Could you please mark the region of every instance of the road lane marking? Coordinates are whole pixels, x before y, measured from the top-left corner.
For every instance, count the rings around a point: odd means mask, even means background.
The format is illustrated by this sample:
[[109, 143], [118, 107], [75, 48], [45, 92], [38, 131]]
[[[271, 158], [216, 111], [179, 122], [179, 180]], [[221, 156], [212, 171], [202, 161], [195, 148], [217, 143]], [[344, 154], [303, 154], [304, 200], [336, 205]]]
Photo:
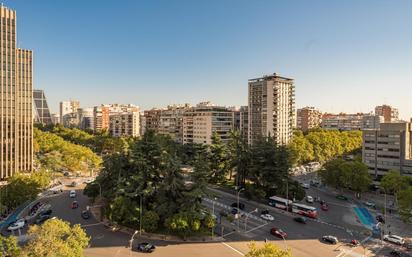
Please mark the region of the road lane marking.
[[237, 253], [242, 256], [245, 256], [245, 254], [244, 254], [238, 250], [233, 247], [229, 245], [224, 242], [222, 242], [222, 244], [231, 249]]
[[98, 223], [89, 224], [81, 225], [81, 227], [88, 227], [95, 226], [103, 223], [100, 222]]
[[261, 228], [269, 224], [270, 223], [265, 223], [267, 224], [263, 224], [257, 227], [251, 229], [245, 232], [246, 233], [248, 233]]

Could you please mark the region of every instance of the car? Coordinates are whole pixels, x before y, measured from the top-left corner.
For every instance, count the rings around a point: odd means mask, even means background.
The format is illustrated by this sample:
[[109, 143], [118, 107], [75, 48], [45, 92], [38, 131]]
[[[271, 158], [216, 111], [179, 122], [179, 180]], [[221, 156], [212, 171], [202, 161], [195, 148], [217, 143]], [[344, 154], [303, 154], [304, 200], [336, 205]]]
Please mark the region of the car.
[[269, 210], [266, 209], [266, 210], [261, 211], [261, 214], [269, 214]]
[[240, 202], [239, 203], [239, 207], [238, 207], [238, 203], [233, 203], [232, 202], [231, 207], [237, 208], [237, 207], [241, 210], [244, 210], [245, 208], [245, 204], [244, 204]]
[[268, 214], [261, 214], [260, 217], [265, 220], [269, 221], [273, 221], [274, 219], [274, 217], [272, 215]]
[[320, 202], [321, 206], [322, 205], [326, 204], [326, 201], [322, 200]]
[[391, 256], [400, 257], [402, 257], [402, 253], [400, 251], [396, 250], [392, 250], [390, 253]]
[[306, 195], [306, 201], [309, 203], [313, 203], [314, 201], [313, 197], [308, 195], [307, 197]]
[[79, 206], [78, 202], [77, 201], [73, 201], [71, 205], [72, 210], [73, 209], [77, 209]]
[[376, 219], [378, 222], [385, 223], [385, 218], [381, 215], [380, 214], [376, 216]]
[[20, 219], [10, 224], [8, 228], [9, 231], [13, 231], [23, 228], [25, 224], [25, 220], [24, 219]]
[[76, 196], [76, 191], [75, 190], [71, 190], [69, 194], [70, 198], [75, 198]]
[[360, 244], [360, 242], [358, 240], [354, 239], [353, 238], [350, 242], [350, 245], [353, 246], [359, 246]]
[[383, 240], [389, 242], [394, 243], [399, 245], [403, 245], [405, 243], [405, 239], [399, 236], [395, 235], [384, 235], [383, 238]]
[[327, 242], [333, 244], [337, 244], [339, 242], [337, 238], [337, 237], [331, 235], [327, 235], [322, 237], [322, 241]]
[[149, 243], [145, 242], [143, 243], [139, 243], [136, 248], [137, 250], [137, 251], [150, 253], [154, 251], [156, 248], [155, 246]]
[[236, 208], [232, 208], [231, 213], [234, 215], [238, 213], [240, 211]]
[[304, 224], [306, 224], [307, 219], [304, 217], [296, 217], [295, 216], [294, 221]]
[[50, 209], [46, 210], [44, 210], [39, 213], [39, 216], [51, 215], [52, 214], [52, 210]]
[[271, 234], [280, 238], [286, 239], [285, 238], [287, 237], [287, 233], [282, 230], [279, 228], [273, 227], [270, 231]]
[[367, 201], [368, 202], [364, 202], [364, 205], [370, 208], [375, 208], [376, 207], [375, 203]]
[[47, 220], [51, 218], [51, 216], [49, 215], [39, 215], [35, 221], [35, 224], [39, 225], [46, 221]]
[[324, 211], [328, 211], [328, 206], [326, 203], [321, 205], [321, 209]]
[[89, 219], [90, 217], [90, 212], [86, 210], [83, 210], [81, 214], [81, 217], [84, 219]]
[[307, 183], [301, 183], [301, 186], [305, 189], [309, 189], [310, 187], [311, 186]]
[[344, 195], [339, 194], [341, 195], [336, 195], [336, 198], [340, 200], [344, 200], [347, 201], [348, 199], [349, 198]]

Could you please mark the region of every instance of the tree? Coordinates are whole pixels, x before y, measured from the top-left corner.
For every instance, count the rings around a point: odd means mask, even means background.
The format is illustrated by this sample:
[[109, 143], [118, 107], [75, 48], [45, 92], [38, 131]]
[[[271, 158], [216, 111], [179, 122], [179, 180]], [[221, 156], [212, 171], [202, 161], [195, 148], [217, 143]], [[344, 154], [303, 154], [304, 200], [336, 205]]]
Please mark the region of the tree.
[[223, 143], [220, 137], [217, 133], [213, 133], [212, 138], [212, 142], [209, 148], [209, 160], [211, 172], [210, 182], [215, 183], [219, 183], [224, 182], [227, 175], [229, 171], [230, 166], [227, 146]]
[[312, 144], [307, 140], [301, 131], [296, 131], [298, 132], [295, 132], [291, 141], [288, 146], [290, 149], [292, 154], [291, 155], [291, 160], [293, 164], [300, 165], [314, 160], [315, 156], [314, 157], [314, 152]]
[[367, 191], [372, 182], [372, 179], [368, 171], [368, 167], [366, 165], [359, 161], [353, 161], [355, 162], [351, 162], [351, 171], [350, 188], [357, 193], [361, 194], [362, 193]]
[[409, 186], [408, 188], [401, 191], [400, 190], [399, 197], [399, 205], [398, 210], [399, 208], [399, 213], [402, 219], [405, 223], [411, 223], [412, 221], [412, 186]]
[[154, 232], [157, 230], [159, 221], [159, 216], [156, 212], [152, 211], [148, 211], [146, 212], [145, 212], [142, 218], [143, 221], [142, 224], [143, 229], [148, 232]]
[[271, 243], [264, 243], [263, 247], [259, 247], [253, 242], [248, 245], [249, 247], [249, 252], [244, 256], [247, 257], [291, 257], [293, 256], [290, 249], [284, 250], [283, 250], [277, 246]]
[[406, 176], [402, 176], [399, 171], [392, 170], [385, 174], [381, 180], [381, 186], [385, 191], [386, 195], [390, 193], [394, 194], [396, 200], [399, 193], [399, 192], [408, 188], [410, 184], [409, 180]]
[[4, 237], [0, 235], [0, 256], [11, 257], [19, 257], [21, 253], [21, 249], [18, 245], [18, 242], [16, 237], [14, 236]]
[[28, 233], [29, 242], [23, 249], [24, 254], [31, 257], [79, 257], [83, 256], [83, 251], [87, 246], [90, 239], [82, 228], [77, 224], [72, 226], [67, 222], [57, 219], [51, 219], [39, 226], [35, 225], [30, 227]]

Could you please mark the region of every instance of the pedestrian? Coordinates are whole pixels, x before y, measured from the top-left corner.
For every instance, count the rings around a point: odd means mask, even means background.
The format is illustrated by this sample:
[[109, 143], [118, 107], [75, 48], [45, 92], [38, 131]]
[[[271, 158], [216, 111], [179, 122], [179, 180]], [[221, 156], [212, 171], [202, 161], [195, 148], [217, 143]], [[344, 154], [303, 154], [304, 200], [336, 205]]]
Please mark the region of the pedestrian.
[[266, 237], [264, 241], [266, 244], [268, 241]]

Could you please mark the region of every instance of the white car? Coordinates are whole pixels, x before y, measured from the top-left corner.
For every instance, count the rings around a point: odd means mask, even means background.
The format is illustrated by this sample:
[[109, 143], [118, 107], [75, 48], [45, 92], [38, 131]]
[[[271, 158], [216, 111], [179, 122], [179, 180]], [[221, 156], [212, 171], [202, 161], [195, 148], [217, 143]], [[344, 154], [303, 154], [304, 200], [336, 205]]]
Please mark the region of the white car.
[[70, 198], [75, 198], [76, 196], [76, 191], [75, 190], [71, 190], [69, 194]]
[[272, 215], [268, 214], [264, 214], [260, 215], [261, 218], [268, 221], [274, 221], [274, 217]]
[[307, 197], [306, 195], [306, 201], [309, 203], [313, 203], [314, 201], [313, 197], [308, 195]]
[[12, 231], [23, 228], [25, 224], [25, 220], [24, 219], [20, 219], [11, 224], [8, 228], [9, 231]]
[[405, 239], [399, 236], [395, 235], [384, 235], [383, 240], [393, 243], [400, 245], [403, 245], [405, 243]]
[[305, 189], [309, 189], [310, 187], [311, 186], [307, 183], [301, 183], [301, 186]]

